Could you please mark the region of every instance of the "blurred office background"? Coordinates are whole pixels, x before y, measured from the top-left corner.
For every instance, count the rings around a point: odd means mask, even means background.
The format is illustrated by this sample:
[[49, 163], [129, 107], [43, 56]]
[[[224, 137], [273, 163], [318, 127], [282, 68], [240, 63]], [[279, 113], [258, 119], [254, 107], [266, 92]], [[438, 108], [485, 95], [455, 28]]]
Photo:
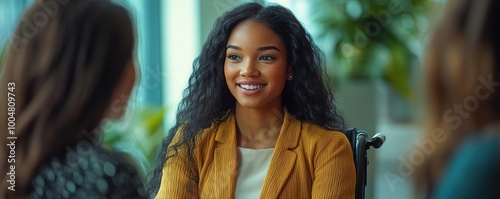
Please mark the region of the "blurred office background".
[[[296, 16], [314, 37], [316, 42], [325, 52], [328, 67], [327, 71], [334, 85], [334, 93], [350, 127], [366, 130], [370, 136], [380, 132], [386, 134], [387, 140], [383, 147], [377, 150], [370, 150], [370, 164], [367, 191], [367, 199], [388, 199], [411, 198], [411, 180], [414, 166], [418, 165], [422, 152], [413, 150], [415, 146], [421, 144], [417, 140], [420, 135], [423, 99], [421, 88], [423, 83], [421, 76], [421, 61], [426, 39], [444, 0], [256, 0], [261, 3], [278, 3], [292, 10]], [[136, 22], [138, 39], [137, 61], [140, 66], [140, 81], [132, 97], [128, 114], [123, 122], [111, 121], [104, 124], [104, 144], [129, 154], [136, 162], [145, 174], [149, 170], [160, 141], [172, 124], [177, 106], [192, 69], [192, 63], [198, 54], [217, 17], [226, 11], [249, 0], [115, 0], [130, 10]], [[31, 0], [0, 0], [0, 48], [5, 49], [13, 37], [13, 32], [17, 23], [21, 20], [34, 20], [20, 18], [25, 9], [37, 1]]]

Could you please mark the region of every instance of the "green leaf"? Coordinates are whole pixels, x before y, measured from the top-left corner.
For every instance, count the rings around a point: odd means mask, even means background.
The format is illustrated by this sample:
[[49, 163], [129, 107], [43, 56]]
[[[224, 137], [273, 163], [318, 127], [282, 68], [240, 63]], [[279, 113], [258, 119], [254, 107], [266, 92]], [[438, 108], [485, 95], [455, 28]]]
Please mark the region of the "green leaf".
[[[426, 32], [425, 20], [429, 21], [430, 14], [437, 6], [436, 0], [410, 0], [396, 1], [388, 0], [384, 1], [376, 0], [314, 0], [313, 20], [319, 27], [320, 35], [323, 39], [332, 41], [333, 51], [329, 60], [334, 60], [334, 64], [328, 64], [334, 68], [327, 70], [333, 74], [334, 81], [343, 81], [347, 79], [383, 79], [398, 93], [408, 99], [413, 95], [410, 85], [411, 69], [410, 65], [415, 56], [410, 49], [411, 42], [418, 38], [421, 34]], [[362, 13], [359, 18], [354, 18], [348, 13], [347, 5], [354, 3], [361, 6]], [[395, 4], [403, 7], [400, 12], [395, 12], [391, 6]], [[389, 14], [387, 23], [383, 22], [381, 16]], [[325, 39], [325, 37], [335, 37], [335, 39]], [[366, 32], [371, 30], [376, 32]]]

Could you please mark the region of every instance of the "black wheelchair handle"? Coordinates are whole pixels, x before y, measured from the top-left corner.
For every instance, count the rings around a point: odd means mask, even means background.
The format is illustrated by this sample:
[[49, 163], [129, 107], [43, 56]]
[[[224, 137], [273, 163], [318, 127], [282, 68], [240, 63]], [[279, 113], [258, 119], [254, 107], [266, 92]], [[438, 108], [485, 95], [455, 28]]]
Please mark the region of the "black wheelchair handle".
[[378, 133], [374, 135], [369, 143], [369, 145], [374, 147], [375, 148], [380, 148], [384, 143], [386, 139], [386, 136], [380, 133]]

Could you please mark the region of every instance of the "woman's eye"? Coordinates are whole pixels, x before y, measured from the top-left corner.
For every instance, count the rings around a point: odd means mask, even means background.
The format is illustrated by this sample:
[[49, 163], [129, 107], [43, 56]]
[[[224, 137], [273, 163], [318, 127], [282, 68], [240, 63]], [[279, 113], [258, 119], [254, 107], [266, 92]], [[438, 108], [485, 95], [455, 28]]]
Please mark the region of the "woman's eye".
[[264, 56], [260, 57], [260, 60], [266, 61], [270, 61], [275, 60], [275, 57], [271, 56]]
[[233, 60], [240, 60], [241, 58], [237, 55], [231, 54], [227, 56], [228, 59]]

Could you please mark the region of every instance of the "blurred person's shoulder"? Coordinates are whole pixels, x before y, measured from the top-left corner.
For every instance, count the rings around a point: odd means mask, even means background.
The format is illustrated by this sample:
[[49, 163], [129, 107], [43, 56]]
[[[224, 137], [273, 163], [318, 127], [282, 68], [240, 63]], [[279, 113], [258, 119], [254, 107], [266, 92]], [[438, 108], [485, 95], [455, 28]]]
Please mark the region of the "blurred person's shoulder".
[[[474, 134], [463, 141], [451, 158], [446, 169], [443, 173], [442, 177], [435, 191], [433, 198], [439, 199], [442, 198], [454, 198], [458, 199], [465, 198], [499, 198], [500, 194], [496, 189], [500, 175], [500, 129], [497, 130], [491, 129], [480, 134]], [[468, 180], [463, 180], [465, 176]]]
[[98, 145], [86, 141], [82, 141], [75, 145], [66, 147], [60, 156], [56, 156], [42, 163], [34, 177], [32, 182], [33, 188], [31, 198], [146, 198], [146, 194], [142, 178], [134, 167], [126, 157], [120, 153], [105, 149]]
[[[454, 157], [458, 162], [461, 159], [467, 159], [484, 160], [485, 162], [494, 163], [500, 164], [500, 161], [491, 161], [491, 160], [500, 158], [500, 128], [496, 129], [489, 129], [479, 134], [474, 134], [466, 138], [461, 144], [454, 155]], [[480, 164], [482, 161], [476, 161], [472, 164]]]

